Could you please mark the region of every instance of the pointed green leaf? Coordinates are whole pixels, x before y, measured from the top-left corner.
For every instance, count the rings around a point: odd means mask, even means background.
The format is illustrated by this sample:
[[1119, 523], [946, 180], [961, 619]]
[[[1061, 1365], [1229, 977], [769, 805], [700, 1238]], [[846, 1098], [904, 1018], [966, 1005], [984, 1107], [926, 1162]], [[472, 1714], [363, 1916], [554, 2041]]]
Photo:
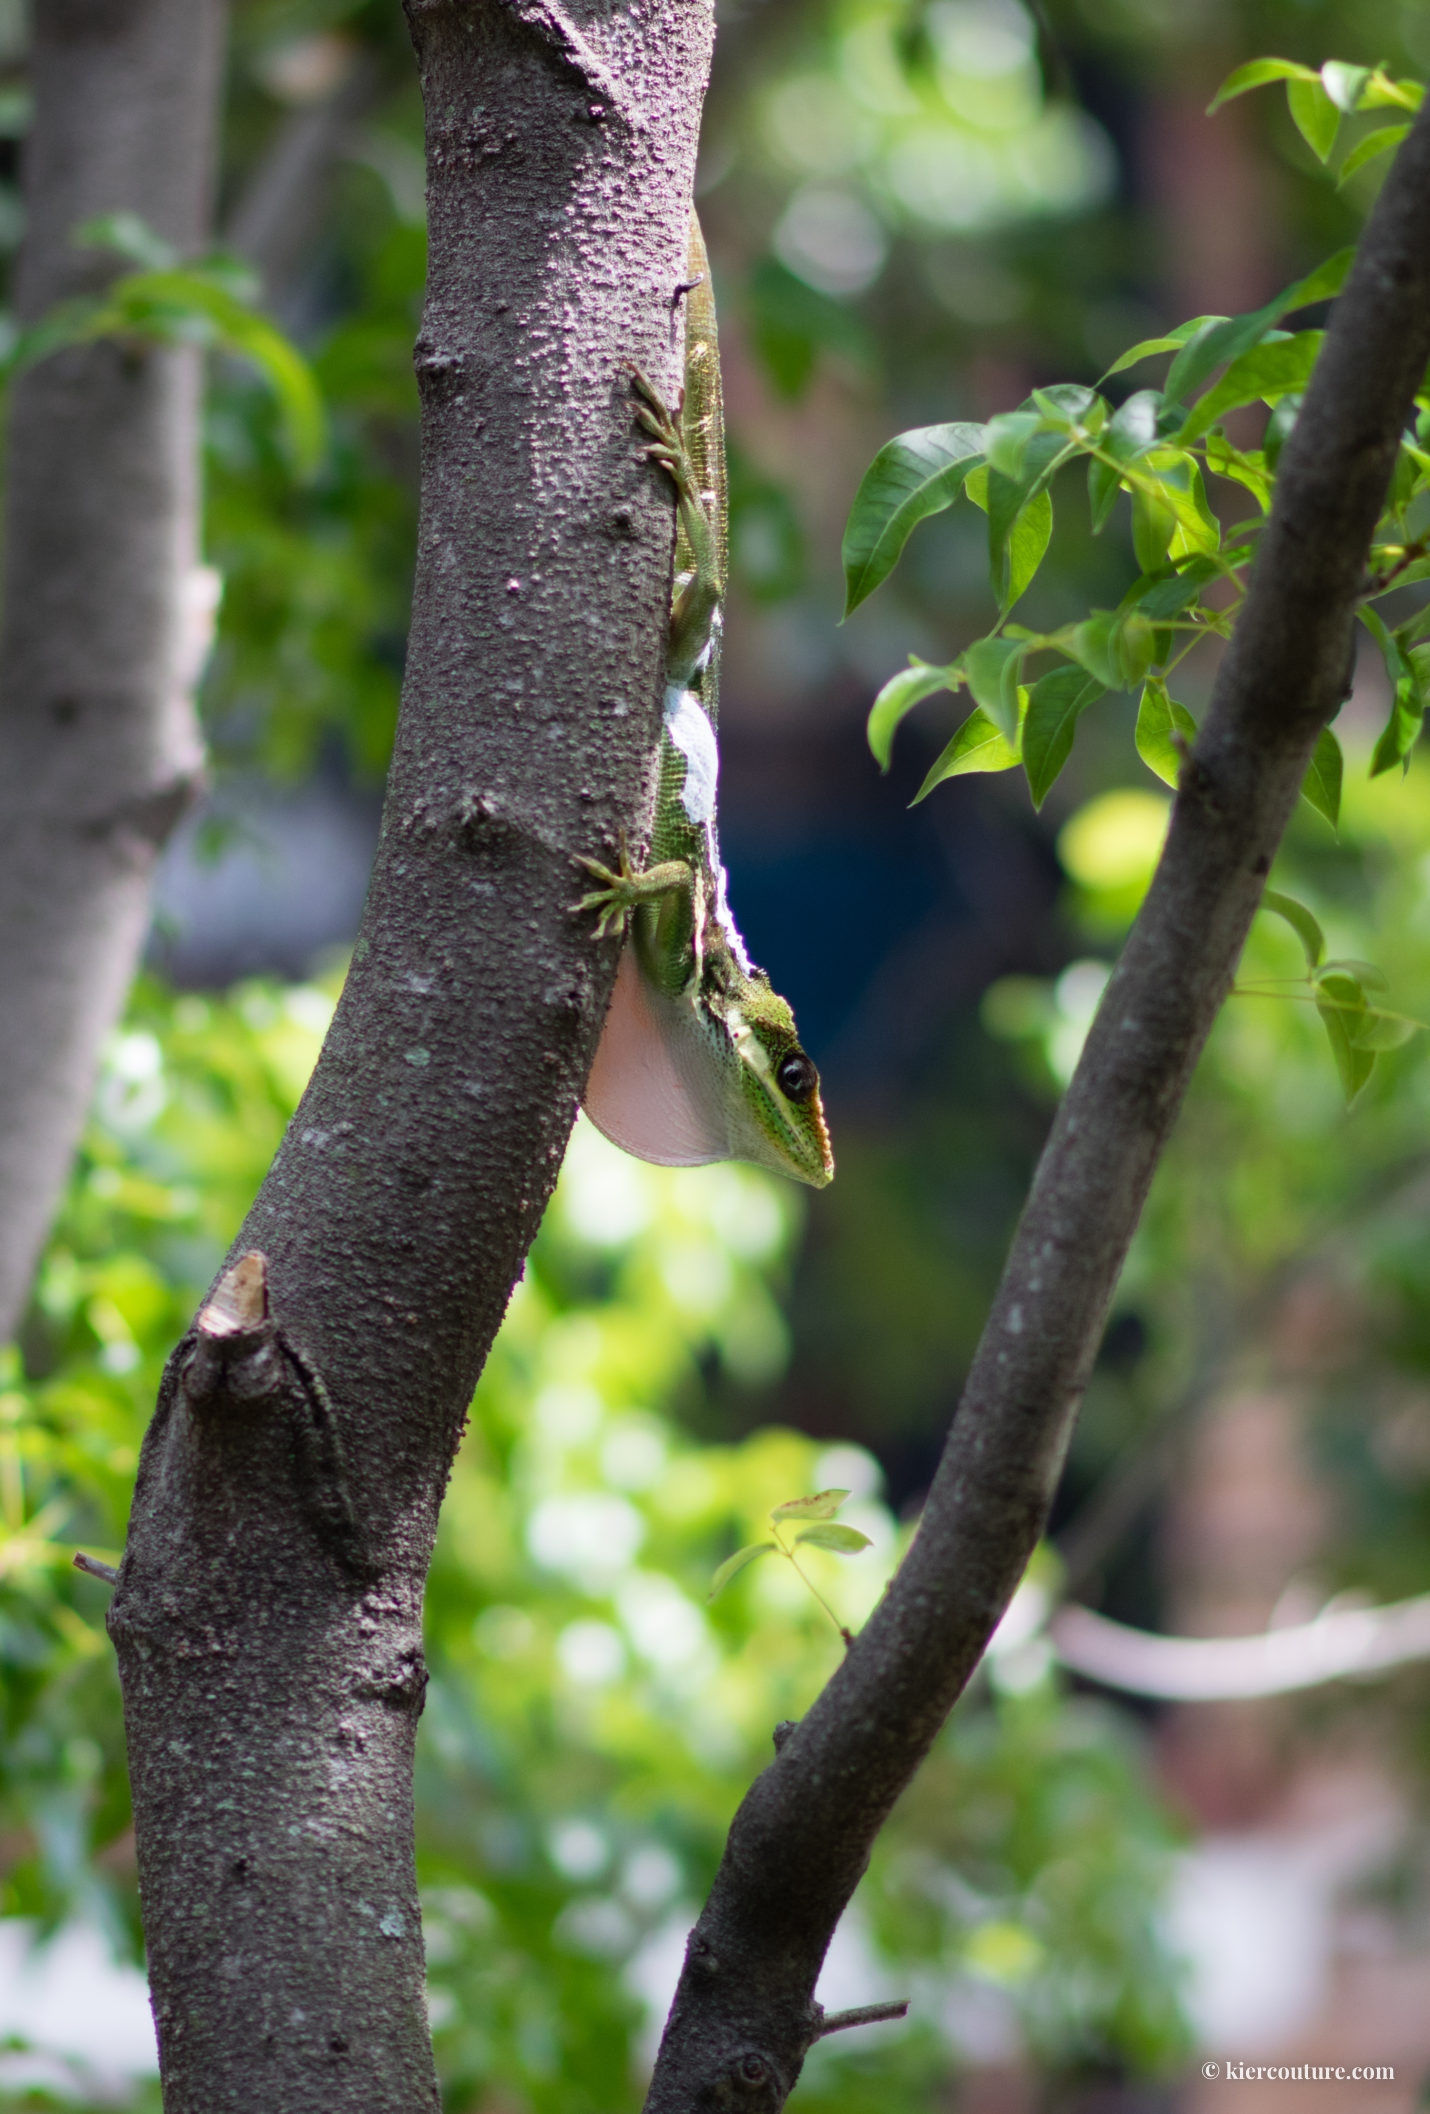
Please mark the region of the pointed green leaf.
[[1021, 410], [1000, 414], [989, 420], [984, 430], [984, 452], [990, 467], [1001, 475], [1016, 482], [1020, 477], [1024, 455], [1031, 439], [1043, 427], [1043, 420], [1039, 412]]
[[1220, 569], [1212, 558], [1203, 555], [1195, 557], [1171, 573], [1164, 572], [1137, 580], [1122, 601], [1124, 609], [1137, 608], [1150, 622], [1162, 623], [1178, 615], [1198, 599], [1202, 589], [1210, 579], [1219, 577]]
[[1399, 124], [1377, 129], [1363, 137], [1346, 156], [1338, 173], [1338, 184], [1343, 185], [1362, 169], [1381, 155], [1398, 147], [1408, 134], [1409, 124]]
[[1008, 582], [1004, 607], [1011, 608], [1017, 603], [1036, 574], [1050, 542], [1054, 517], [1052, 496], [1046, 488], [1035, 494], [1020, 510], [1014, 521], [1007, 545]]
[[[1235, 447], [1223, 433], [1214, 431], [1207, 436], [1205, 452], [1206, 465], [1209, 472], [1236, 482], [1253, 495], [1262, 513], [1269, 512], [1271, 497], [1271, 482], [1267, 473], [1266, 458], [1261, 450], [1245, 452]], [[1292, 400], [1299, 405], [1299, 397]]]
[[743, 1547], [722, 1563], [715, 1572], [707, 1595], [707, 1601], [713, 1601], [729, 1582], [750, 1564], [765, 1554], [775, 1550], [776, 1544], [772, 1541], [765, 1541]]
[[1422, 106], [1425, 92], [1424, 84], [1410, 79], [1395, 80], [1388, 77], [1377, 69], [1362, 93], [1359, 106], [1362, 111], [1378, 108], [1393, 107], [1415, 112]]
[[1078, 718], [1088, 705], [1104, 694], [1103, 686], [1079, 666], [1056, 669], [1031, 686], [1022, 733], [1022, 757], [1034, 806], [1039, 809], [1071, 753]]
[[1105, 380], [1146, 358], [1165, 351], [1178, 351], [1207, 324], [1228, 320], [1218, 316], [1202, 316], [1190, 320], [1161, 336], [1140, 341], [1127, 350], [1109, 367], [1102, 379]]
[[1371, 777], [1380, 775], [1400, 764], [1408, 770], [1410, 756], [1423, 726], [1424, 706], [1412, 683], [1403, 680], [1396, 687], [1390, 715], [1373, 751], [1369, 773]]
[[1277, 81], [1298, 79], [1314, 83], [1318, 77], [1313, 69], [1281, 58], [1269, 57], [1247, 62], [1237, 68], [1223, 81], [1208, 109], [1208, 115], [1215, 113], [1223, 104], [1260, 86]]
[[1304, 392], [1325, 338], [1324, 331], [1307, 331], [1288, 336], [1269, 337], [1232, 361], [1225, 374], [1192, 408], [1176, 438], [1184, 445], [1199, 437], [1233, 408], [1257, 401], [1273, 404], [1288, 395]]
[[1347, 246], [1333, 254], [1300, 281], [1294, 283], [1281, 298], [1281, 314], [1288, 314], [1319, 302], [1336, 298], [1343, 290], [1356, 254], [1354, 246]]
[[1135, 730], [1135, 746], [1144, 763], [1160, 778], [1176, 789], [1184, 760], [1173, 736], [1188, 744], [1196, 738], [1196, 723], [1187, 709], [1172, 698], [1162, 677], [1150, 676], [1144, 683]]
[[1268, 889], [1263, 894], [1260, 907], [1278, 916], [1291, 926], [1301, 940], [1309, 968], [1314, 970], [1322, 963], [1325, 951], [1324, 935], [1318, 921], [1306, 906], [1281, 892]]
[[1390, 631], [1374, 607], [1364, 604], [1358, 612], [1361, 620], [1379, 643], [1394, 693], [1390, 715], [1373, 751], [1370, 769], [1372, 778], [1389, 770], [1399, 763], [1408, 769], [1410, 754], [1421, 732], [1426, 700], [1418, 666], [1408, 657], [1397, 634]]
[[1343, 756], [1338, 740], [1330, 728], [1323, 728], [1318, 738], [1302, 787], [1302, 797], [1328, 821], [1333, 830], [1337, 830], [1344, 774]]
[[1092, 530], [1094, 534], [1100, 533], [1109, 515], [1119, 487], [1119, 475], [1115, 465], [1098, 456], [1092, 456], [1088, 463], [1088, 496]]
[[1351, 1032], [1351, 1039], [1357, 1049], [1380, 1053], [1401, 1047], [1418, 1031], [1419, 1023], [1405, 1016], [1368, 1007], [1364, 1015], [1357, 1017]]
[[982, 708], [977, 708], [965, 720], [927, 774], [912, 804], [917, 806], [939, 784], [950, 777], [978, 772], [997, 772], [1015, 767], [1020, 761], [1020, 749], [1010, 744]]
[[811, 1520], [828, 1520], [833, 1518], [850, 1494], [849, 1489], [831, 1488], [783, 1503], [771, 1512], [770, 1517], [774, 1521], [799, 1518]]
[[1094, 611], [1090, 617], [1058, 637], [1062, 647], [1107, 689], [1129, 688], [1140, 680], [1150, 663], [1155, 647], [1155, 629], [1136, 608], [1120, 612]]
[[1139, 483], [1132, 492], [1132, 521], [1134, 553], [1139, 567], [1145, 572], [1155, 572], [1163, 563], [1177, 525], [1177, 516], [1155, 493]]
[[1368, 1079], [1374, 1066], [1375, 1052], [1358, 1046], [1355, 1038], [1362, 1026], [1367, 1009], [1362, 985], [1357, 977], [1343, 969], [1326, 968], [1316, 978], [1316, 1005], [1327, 1034], [1347, 1103], [1352, 1102]]
[[889, 768], [892, 742], [897, 727], [910, 710], [925, 698], [943, 689], [955, 690], [963, 680], [959, 663], [940, 668], [915, 659], [908, 668], [898, 671], [882, 686], [870, 710], [867, 727], [867, 737], [870, 748], [882, 771]]
[[1168, 403], [1185, 399], [1217, 369], [1258, 343], [1287, 313], [1336, 296], [1343, 287], [1354, 258], [1353, 248], [1339, 251], [1255, 313], [1229, 319], [1211, 318], [1189, 341], [1169, 370], [1164, 390]]
[[1051, 500], [1043, 490], [1058, 464], [1074, 451], [1077, 444], [1041, 421], [1020, 452], [1017, 475], [1008, 475], [990, 463], [987, 490], [990, 581], [1001, 610], [1006, 611], [1026, 588], [1045, 552], [1052, 525]]
[[1310, 81], [1300, 78], [1289, 79], [1286, 88], [1287, 104], [1294, 123], [1319, 160], [1324, 163], [1333, 149], [1341, 120], [1341, 114], [1319, 77]]
[[963, 659], [969, 688], [975, 700], [1006, 741], [1012, 744], [1016, 739], [1019, 710], [1017, 676], [1019, 664], [1027, 649], [1025, 641], [1001, 636], [977, 641], [967, 649]]
[[1385, 661], [1386, 671], [1393, 686], [1410, 676], [1411, 668], [1396, 634], [1388, 629], [1378, 611], [1371, 604], [1363, 604], [1358, 612], [1361, 621], [1377, 641]]
[[810, 1526], [796, 1536], [796, 1545], [810, 1545], [841, 1554], [854, 1554], [871, 1545], [871, 1538], [854, 1528], [837, 1524]]
[[843, 540], [847, 617], [889, 575], [917, 522], [950, 506], [958, 498], [970, 471], [982, 462], [983, 428], [963, 421], [907, 431], [880, 449], [856, 492]]

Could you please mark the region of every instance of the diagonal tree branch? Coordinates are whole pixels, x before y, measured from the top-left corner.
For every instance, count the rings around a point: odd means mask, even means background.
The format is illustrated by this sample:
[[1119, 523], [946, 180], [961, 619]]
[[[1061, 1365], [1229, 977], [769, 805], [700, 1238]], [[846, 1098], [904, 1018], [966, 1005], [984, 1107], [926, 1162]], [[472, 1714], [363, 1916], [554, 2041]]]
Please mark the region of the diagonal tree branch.
[[1430, 107], [1417, 119], [1379, 198], [1286, 453], [1250, 596], [1220, 671], [1209, 717], [1183, 774], [1167, 845], [1053, 1127], [912, 1548], [881, 1604], [804, 1721], [785, 1740], [738, 1810], [716, 1882], [695, 1929], [649, 2092], [648, 2114], [739, 2107], [772, 2114], [789, 2092], [820, 2023], [812, 1992], [826, 1948], [889, 1809], [918, 1766], [984, 1649], [1041, 1532], [1120, 1270], [1155, 1167], [1232, 974], [1317, 736], [1344, 696], [1357, 594], [1400, 437], [1430, 356]]

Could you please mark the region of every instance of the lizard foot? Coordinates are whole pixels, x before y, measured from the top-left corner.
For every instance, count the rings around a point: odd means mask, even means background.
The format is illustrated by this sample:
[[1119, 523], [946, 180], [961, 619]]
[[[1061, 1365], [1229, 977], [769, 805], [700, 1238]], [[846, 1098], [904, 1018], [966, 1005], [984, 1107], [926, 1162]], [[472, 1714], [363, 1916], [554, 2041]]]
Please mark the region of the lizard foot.
[[573, 913], [597, 912], [596, 940], [604, 939], [608, 933], [624, 933], [632, 911], [643, 905], [658, 905], [670, 896], [691, 896], [695, 883], [691, 868], [685, 861], [667, 861], [642, 872], [632, 869], [624, 837], [620, 839], [619, 868], [613, 869], [596, 860], [578, 855], [573, 862], [601, 885], [572, 906]]
[[581, 855], [575, 856], [573, 863], [602, 885], [572, 905], [572, 914], [596, 912], [598, 916], [594, 937], [599, 941], [611, 933], [624, 933], [631, 911], [642, 897], [640, 878], [632, 869], [623, 833], [620, 841], [619, 867], [615, 870], [594, 859]]
[[646, 451], [647, 458], [665, 468], [683, 498], [699, 509], [703, 504], [697, 477], [686, 447], [677, 416], [673, 414], [658, 391], [638, 367], [631, 367], [632, 384], [638, 398], [635, 408], [636, 418], [654, 442]]

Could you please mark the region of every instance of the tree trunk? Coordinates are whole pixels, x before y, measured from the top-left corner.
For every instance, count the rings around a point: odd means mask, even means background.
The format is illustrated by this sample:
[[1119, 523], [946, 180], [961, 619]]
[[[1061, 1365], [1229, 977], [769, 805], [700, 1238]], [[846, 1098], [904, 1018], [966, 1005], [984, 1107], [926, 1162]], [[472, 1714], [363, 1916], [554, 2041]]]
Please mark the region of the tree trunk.
[[123, 1683], [147, 1944], [168, 2114], [231, 2108], [394, 2114], [435, 2106], [412, 1851], [412, 1744], [422, 1699], [421, 1600], [440, 1499], [473, 1386], [553, 1184], [608, 1000], [618, 950], [570, 912], [580, 885], [573, 854], [610, 852], [650, 799], [675, 534], [669, 478], [644, 459], [627, 370], [631, 358], [674, 394], [691, 182], [712, 29], [708, 0], [660, 0], [575, 27], [552, 0], [408, 0], [428, 117], [430, 271], [416, 363], [422, 403], [423, 486], [415, 598], [404, 697], [373, 880], [346, 987], [316, 1072], [235, 1249], [236, 1261], [171, 1362], [143, 1456], [111, 1622]]
[[[159, 849], [198, 785], [203, 755], [191, 698], [207, 639], [209, 577], [198, 569], [198, 352], [102, 343], [53, 355], [14, 384], [8, 424], [0, 665], [0, 1324], [0, 1342], [14, 1331], [87, 1108], [103, 1039], [119, 1014], [148, 926], [151, 875]], [[217, 0], [37, 0], [32, 61], [36, 114], [23, 159], [27, 230], [19, 260], [16, 307], [29, 323], [69, 296], [96, 290], [120, 268], [110, 254], [73, 245], [74, 229], [97, 215], [129, 210], [182, 251], [193, 250], [207, 231], [225, 10]]]

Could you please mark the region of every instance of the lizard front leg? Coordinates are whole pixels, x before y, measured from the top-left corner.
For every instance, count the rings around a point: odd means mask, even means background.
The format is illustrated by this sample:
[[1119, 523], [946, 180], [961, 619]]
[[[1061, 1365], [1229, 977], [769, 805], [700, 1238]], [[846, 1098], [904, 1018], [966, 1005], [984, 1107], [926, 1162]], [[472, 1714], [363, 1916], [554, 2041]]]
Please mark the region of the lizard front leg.
[[642, 905], [660, 906], [669, 896], [693, 897], [694, 876], [689, 863], [679, 860], [666, 861], [642, 871], [632, 869], [624, 842], [621, 846], [619, 868], [613, 870], [597, 860], [578, 854], [574, 862], [602, 886], [573, 904], [573, 913], [598, 912], [596, 939], [625, 931], [632, 913]]
[[673, 999], [685, 993], [701, 972], [704, 901], [701, 877], [686, 860], [668, 860], [642, 871], [633, 871], [623, 842], [617, 870], [582, 855], [574, 862], [602, 885], [573, 905], [573, 911], [597, 913], [596, 939], [632, 928], [632, 943], [651, 982]]

